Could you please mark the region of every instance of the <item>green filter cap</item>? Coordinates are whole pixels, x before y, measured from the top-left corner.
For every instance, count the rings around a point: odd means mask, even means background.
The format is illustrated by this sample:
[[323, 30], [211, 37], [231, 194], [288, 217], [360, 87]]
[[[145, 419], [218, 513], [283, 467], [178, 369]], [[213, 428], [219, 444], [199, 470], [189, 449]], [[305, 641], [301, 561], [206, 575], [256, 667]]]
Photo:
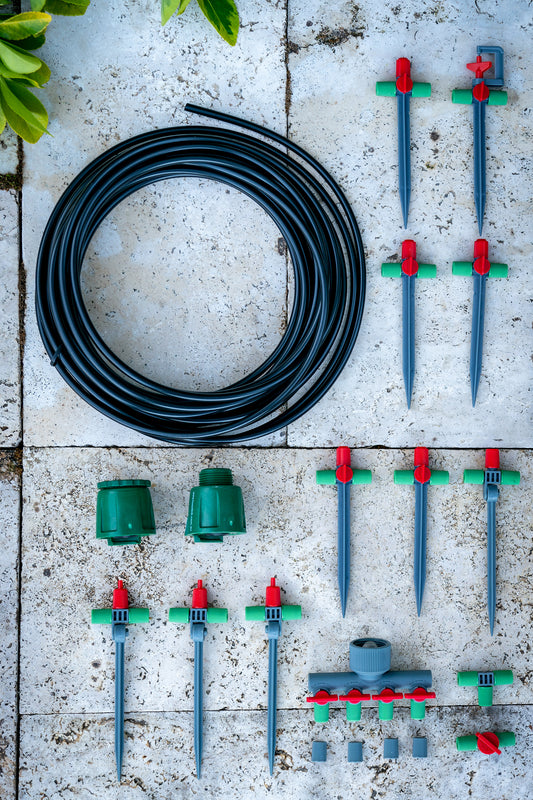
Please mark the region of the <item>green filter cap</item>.
[[149, 488], [151, 484], [149, 480], [112, 480], [97, 483], [98, 489], [96, 515], [96, 539], [107, 539], [109, 545], [139, 544], [142, 536], [149, 536], [156, 533], [155, 523], [152, 502]]
[[245, 534], [246, 530], [244, 507], [241, 488], [233, 485], [233, 477], [230, 469], [218, 468], [211, 468], [200, 471], [199, 485], [190, 490], [189, 509], [185, 532], [185, 536], [193, 536], [195, 542], [222, 542], [225, 535]]

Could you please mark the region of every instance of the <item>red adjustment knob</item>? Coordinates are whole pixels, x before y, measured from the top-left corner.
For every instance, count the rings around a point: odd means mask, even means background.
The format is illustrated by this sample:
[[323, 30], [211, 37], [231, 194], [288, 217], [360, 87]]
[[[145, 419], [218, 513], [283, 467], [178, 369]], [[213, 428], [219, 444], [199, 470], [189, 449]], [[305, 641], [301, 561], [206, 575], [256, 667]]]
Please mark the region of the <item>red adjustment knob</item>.
[[353, 704], [357, 704], [371, 699], [371, 694], [364, 694], [357, 689], [353, 689], [346, 695], [339, 695], [338, 699], [342, 702], [347, 702]]
[[413, 87], [413, 82], [410, 76], [411, 68], [409, 59], [405, 58], [399, 58], [396, 62], [396, 78], [397, 76], [396, 86], [397, 90], [404, 94], [410, 92]]
[[473, 87], [472, 92], [473, 98], [480, 102], [483, 102], [489, 98], [490, 92], [484, 81], [483, 81]]
[[417, 275], [418, 269], [418, 264], [416, 260], [416, 243], [412, 240], [405, 240], [402, 244], [402, 254], [401, 252], [402, 262], [401, 267], [403, 273], [409, 276]]
[[127, 609], [129, 606], [127, 589], [123, 585], [123, 581], [119, 579], [117, 582], [117, 588], [114, 589], [113, 594], [113, 600], [112, 609]]
[[325, 705], [331, 702], [336, 701], [340, 698], [336, 695], [329, 694], [326, 690], [320, 690], [313, 696], [305, 698], [307, 703], [315, 703], [319, 705]]
[[415, 447], [414, 462], [415, 469], [414, 472], [414, 477], [416, 482], [421, 483], [425, 483], [429, 482], [432, 473], [428, 467], [429, 461], [428, 449], [424, 447]]
[[403, 699], [404, 695], [402, 693], [398, 693], [393, 690], [389, 688], [385, 688], [378, 694], [373, 694], [372, 699], [387, 703], [391, 702], [398, 699]]
[[342, 446], [342, 447], [337, 448], [336, 457], [336, 478], [342, 483], [350, 483], [353, 477], [353, 471], [351, 467], [351, 455], [349, 447]]
[[200, 609], [207, 608], [207, 590], [203, 586], [202, 580], [198, 580], [197, 588], [193, 589], [192, 598], [192, 609]]
[[422, 687], [418, 687], [412, 691], [414, 692], [405, 693], [404, 698], [414, 700], [420, 702], [424, 701], [428, 699], [434, 699], [436, 696], [435, 692], [430, 692]]
[[486, 732], [482, 733], [476, 732], [477, 742], [477, 746], [479, 751], [485, 754], [501, 754], [501, 750], [499, 748], [499, 739], [495, 733], [491, 732]]
[[488, 70], [492, 65], [492, 61], [482, 61], [481, 55], [477, 55], [476, 62], [467, 63], [466, 68], [474, 72], [476, 78], [482, 78], [484, 72]]
[[276, 579], [274, 576], [271, 580], [271, 584], [266, 589], [266, 598], [265, 603], [266, 607], [274, 607], [276, 608], [281, 606], [280, 587], [276, 585]]
[[486, 449], [485, 462], [485, 468], [490, 469], [500, 469], [499, 449]]

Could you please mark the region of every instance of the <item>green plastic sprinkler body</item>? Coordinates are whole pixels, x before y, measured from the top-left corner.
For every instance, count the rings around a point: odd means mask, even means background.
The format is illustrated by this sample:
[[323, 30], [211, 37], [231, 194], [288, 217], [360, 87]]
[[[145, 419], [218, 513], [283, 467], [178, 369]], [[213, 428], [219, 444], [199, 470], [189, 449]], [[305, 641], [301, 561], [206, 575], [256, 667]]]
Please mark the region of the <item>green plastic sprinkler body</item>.
[[199, 486], [193, 487], [190, 492], [188, 517], [185, 532], [185, 536], [193, 536], [194, 542], [222, 542], [225, 535], [246, 534], [246, 527], [244, 507], [241, 488], [233, 484], [233, 477], [230, 469], [222, 468], [208, 468], [200, 471], [199, 478]]
[[493, 686], [508, 685], [513, 684], [513, 672], [510, 670], [497, 670], [495, 671], [459, 671], [457, 677], [459, 686], [476, 686], [478, 690], [478, 705], [481, 707], [490, 707], [493, 703]]
[[91, 613], [91, 624], [110, 624], [112, 628], [112, 637], [115, 644], [115, 755], [118, 781], [121, 781], [122, 764], [124, 744], [124, 651], [125, 641], [128, 635], [128, 625], [136, 623], [147, 623], [149, 619], [149, 608], [129, 608], [128, 593], [123, 581], [119, 579], [113, 593], [113, 599], [112, 608], [98, 609], [93, 609]]
[[142, 537], [154, 535], [156, 530], [152, 502], [149, 488], [151, 484], [149, 480], [112, 480], [98, 483], [97, 507], [96, 512], [96, 539], [107, 539], [109, 545], [118, 545], [139, 544]]

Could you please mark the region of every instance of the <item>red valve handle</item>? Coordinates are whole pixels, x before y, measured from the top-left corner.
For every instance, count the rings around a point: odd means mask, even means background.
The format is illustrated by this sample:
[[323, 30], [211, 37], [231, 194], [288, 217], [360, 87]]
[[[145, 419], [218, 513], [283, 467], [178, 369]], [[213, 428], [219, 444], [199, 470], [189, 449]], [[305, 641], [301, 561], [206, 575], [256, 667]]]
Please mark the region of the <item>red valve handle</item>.
[[436, 693], [427, 691], [424, 687], [418, 687], [410, 693], [405, 693], [404, 697], [407, 699], [411, 699], [416, 701], [421, 702], [427, 699], [433, 699], [436, 697]]
[[501, 755], [501, 751], [499, 748], [499, 739], [495, 733], [491, 732], [486, 732], [482, 733], [476, 732], [478, 750], [486, 755], [496, 753]]
[[346, 702], [350, 703], [355, 704], [361, 703], [362, 701], [371, 700], [371, 694], [364, 694], [357, 689], [353, 689], [346, 695], [339, 695], [338, 700], [342, 702]]
[[488, 70], [492, 65], [492, 61], [487, 61], [483, 62], [481, 55], [477, 55], [476, 62], [467, 63], [466, 68], [474, 72], [476, 78], [482, 78], [484, 72]]
[[404, 695], [402, 693], [398, 693], [393, 690], [389, 688], [385, 688], [378, 694], [373, 694], [372, 699], [387, 703], [391, 702], [397, 699], [403, 699]]
[[313, 696], [306, 698], [306, 702], [311, 703], [315, 703], [319, 705], [325, 705], [331, 702], [336, 701], [339, 699], [337, 695], [333, 695], [329, 694], [326, 690], [320, 690]]

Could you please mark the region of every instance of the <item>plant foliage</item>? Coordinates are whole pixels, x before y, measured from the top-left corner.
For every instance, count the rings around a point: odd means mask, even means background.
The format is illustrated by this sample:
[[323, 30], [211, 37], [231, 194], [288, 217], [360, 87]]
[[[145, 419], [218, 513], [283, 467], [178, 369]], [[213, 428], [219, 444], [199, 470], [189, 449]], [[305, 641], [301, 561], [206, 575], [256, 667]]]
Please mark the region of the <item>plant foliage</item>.
[[[226, 42], [233, 46], [236, 43], [239, 29], [239, 15], [234, 0], [196, 0], [202, 11], [209, 21]], [[163, 26], [175, 12], [180, 16], [186, 9], [191, 0], [161, 0], [161, 19]]]

